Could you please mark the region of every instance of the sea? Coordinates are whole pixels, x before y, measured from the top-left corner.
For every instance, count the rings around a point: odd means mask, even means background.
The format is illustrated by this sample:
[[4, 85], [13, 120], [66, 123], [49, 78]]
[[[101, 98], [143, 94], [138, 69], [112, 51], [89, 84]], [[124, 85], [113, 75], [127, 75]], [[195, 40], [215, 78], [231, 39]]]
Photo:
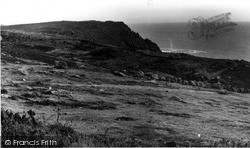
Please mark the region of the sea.
[[188, 32], [190, 31], [191, 27], [186, 23], [153, 23], [129, 24], [129, 27], [134, 31], [140, 34], [143, 38], [147, 38], [156, 43], [160, 48], [164, 52], [173, 52], [186, 53], [191, 54], [196, 56], [212, 58], [221, 59], [236, 59], [240, 60], [242, 59], [250, 62], [250, 22], [236, 22], [238, 25], [234, 26], [232, 31], [223, 33], [215, 36], [207, 40], [204, 35], [196, 39], [193, 39], [188, 36]]

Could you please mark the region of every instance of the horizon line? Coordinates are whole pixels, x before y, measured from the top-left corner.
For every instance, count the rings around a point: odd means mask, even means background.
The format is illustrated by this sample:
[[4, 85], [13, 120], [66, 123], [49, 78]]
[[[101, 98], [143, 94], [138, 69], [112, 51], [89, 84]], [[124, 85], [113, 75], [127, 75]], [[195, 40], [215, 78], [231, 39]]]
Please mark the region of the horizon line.
[[[109, 21], [116, 22], [123, 22], [123, 23], [132, 25], [137, 24], [157, 24], [172, 23], [188, 23], [188, 21], [176, 21], [172, 22], [168, 21], [164, 22], [140, 22], [132, 23], [124, 21], [114, 20], [116, 21], [110, 20], [104, 20], [106, 21], [98, 20], [84, 20], [80, 21], [68, 20], [53, 20], [55, 21], [51, 21], [37, 22], [25, 23], [9, 24], [5, 25], [7, 24], [0, 24], [0, 26], [8, 26], [21, 25], [36, 24], [44, 23], [57, 22], [85, 22], [94, 21], [105, 22]], [[250, 23], [250, 21], [234, 21], [232, 22], [241, 23]]]

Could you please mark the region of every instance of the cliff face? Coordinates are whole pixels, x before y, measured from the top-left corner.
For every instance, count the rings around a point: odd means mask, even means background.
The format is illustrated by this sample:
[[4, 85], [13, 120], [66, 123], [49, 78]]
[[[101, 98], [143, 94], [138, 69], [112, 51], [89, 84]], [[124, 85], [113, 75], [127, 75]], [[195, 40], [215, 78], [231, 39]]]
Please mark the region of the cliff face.
[[13, 30], [19, 30], [31, 32], [36, 32], [55, 35], [62, 37], [66, 37], [78, 39], [89, 40], [97, 43], [111, 45], [119, 47], [123, 47], [143, 50], [147, 50], [160, 52], [159, 48], [156, 44], [151, 41], [147, 39], [143, 39], [139, 34], [132, 31], [127, 25], [122, 22], [116, 22], [108, 21], [104, 22], [96, 21], [86, 21], [78, 22], [64, 21], [59, 22], [51, 22], [45, 23], [29, 24], [21, 25], [5, 26], [1, 28], [4, 30], [8, 29]]

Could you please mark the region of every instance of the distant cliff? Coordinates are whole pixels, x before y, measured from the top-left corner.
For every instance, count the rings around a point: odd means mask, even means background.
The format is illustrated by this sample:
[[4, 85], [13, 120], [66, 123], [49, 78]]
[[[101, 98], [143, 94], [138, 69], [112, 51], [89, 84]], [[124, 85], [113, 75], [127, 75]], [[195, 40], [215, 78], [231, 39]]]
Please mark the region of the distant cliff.
[[78, 39], [88, 40], [93, 42], [121, 47], [131, 48], [135, 49], [155, 51], [160, 51], [159, 47], [154, 43], [148, 39], [143, 39], [139, 34], [132, 31], [127, 25], [122, 22], [116, 22], [108, 21], [104, 22], [96, 21], [83, 21], [79, 22], [65, 21], [58, 22], [39, 23], [33, 24], [25, 24], [21, 25], [3, 26], [2, 29], [5, 30], [19, 30], [31, 32], [37, 32], [47, 34], [56, 35], [62, 37], [68, 37]]

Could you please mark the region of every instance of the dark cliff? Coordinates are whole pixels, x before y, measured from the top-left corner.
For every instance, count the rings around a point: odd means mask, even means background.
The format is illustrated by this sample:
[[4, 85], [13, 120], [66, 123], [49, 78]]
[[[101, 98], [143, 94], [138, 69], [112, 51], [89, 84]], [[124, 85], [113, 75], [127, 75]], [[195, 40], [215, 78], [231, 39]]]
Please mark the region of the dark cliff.
[[96, 21], [83, 21], [79, 22], [65, 21], [61, 21], [59, 22], [49, 22], [45, 23], [27, 24], [20, 25], [4, 26], [1, 28], [4, 30], [19, 30], [31, 32], [35, 32], [55, 35], [61, 37], [67, 37], [75, 39], [80, 39], [87, 40], [98, 43], [103, 44], [111, 45], [119, 47], [123, 47], [143, 50], [147, 50], [160, 52], [159, 48], [156, 44], [151, 41], [147, 39], [143, 39], [139, 34], [132, 31], [127, 25], [122, 22], [116, 22], [108, 21], [104, 22]]

